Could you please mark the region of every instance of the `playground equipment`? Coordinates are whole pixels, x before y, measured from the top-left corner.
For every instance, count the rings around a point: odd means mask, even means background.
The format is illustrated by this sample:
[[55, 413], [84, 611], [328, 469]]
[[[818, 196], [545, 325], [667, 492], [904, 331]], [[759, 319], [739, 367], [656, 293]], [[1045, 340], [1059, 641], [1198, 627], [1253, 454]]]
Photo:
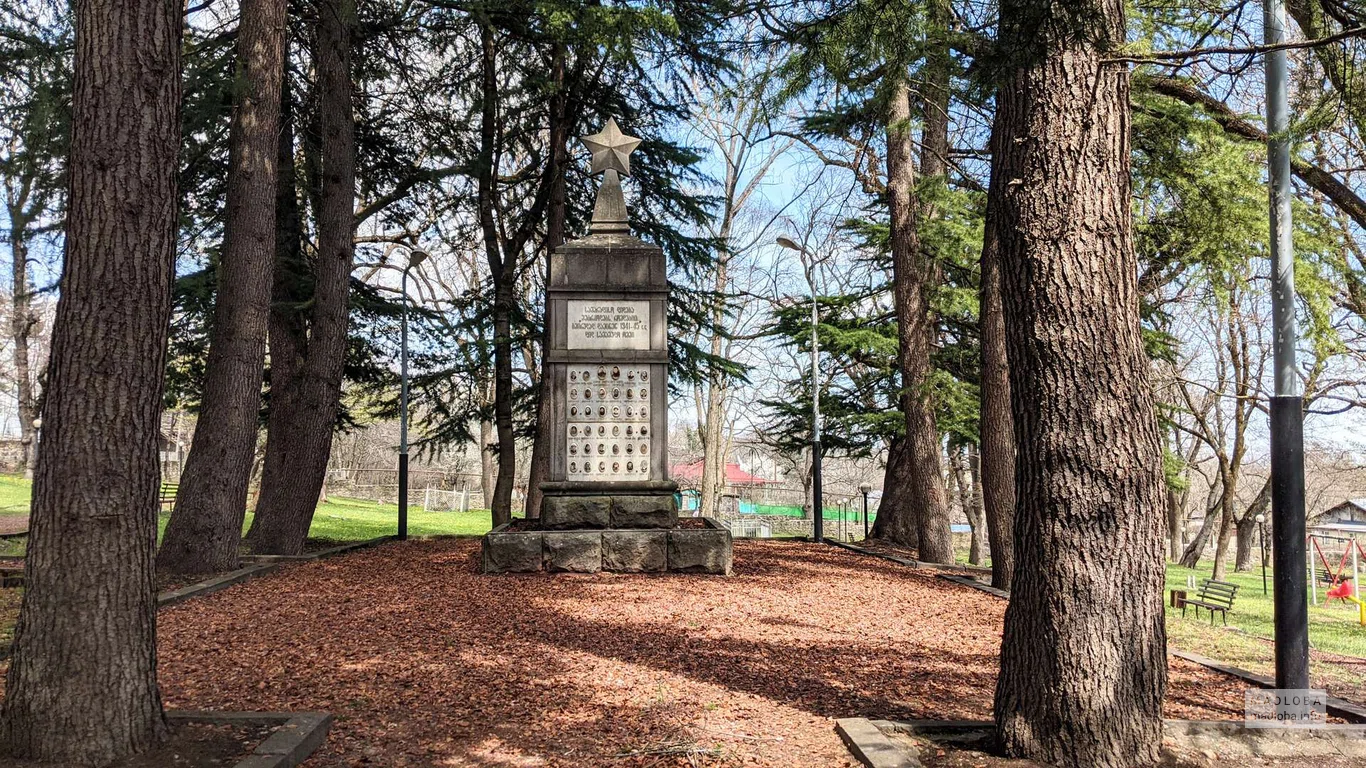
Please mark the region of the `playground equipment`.
[[1344, 581], [1328, 590], [1326, 594], [1328, 599], [1338, 598], [1352, 602], [1358, 606], [1359, 612], [1359, 622], [1366, 627], [1366, 603], [1355, 595], [1355, 581]]
[[[1312, 554], [1308, 559], [1309, 579], [1313, 604], [1318, 605], [1318, 590], [1320, 579], [1328, 583], [1329, 587], [1325, 593], [1325, 600], [1339, 599], [1352, 602], [1358, 606], [1360, 623], [1366, 627], [1366, 604], [1359, 595], [1360, 573], [1361, 558], [1366, 557], [1366, 551], [1355, 537], [1333, 535], [1329, 532], [1338, 530], [1323, 525], [1312, 530], [1308, 537], [1308, 546]], [[1332, 544], [1342, 544], [1342, 551], [1332, 550], [1336, 564], [1331, 561], [1325, 545], [1331, 548]], [[1345, 577], [1350, 563], [1350, 579]], [[1323, 573], [1318, 572], [1321, 564]]]

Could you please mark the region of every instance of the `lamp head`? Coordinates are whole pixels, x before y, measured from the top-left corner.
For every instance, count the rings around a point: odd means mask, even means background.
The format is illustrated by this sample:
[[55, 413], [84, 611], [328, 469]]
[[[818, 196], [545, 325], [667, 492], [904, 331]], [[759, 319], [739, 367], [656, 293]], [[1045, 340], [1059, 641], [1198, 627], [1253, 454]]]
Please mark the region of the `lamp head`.
[[869, 494], [872, 490], [872, 486], [868, 484], [863, 484], [859, 486], [859, 490], [865, 495]]
[[779, 246], [800, 252], [804, 252], [804, 249], [793, 240], [786, 236], [778, 236], [776, 242]]
[[409, 252], [408, 268], [415, 268], [428, 258], [429, 254], [425, 251], [419, 248], [412, 248]]
[[1265, 522], [1265, 515], [1258, 513], [1254, 518], [1255, 522], [1260, 524]]

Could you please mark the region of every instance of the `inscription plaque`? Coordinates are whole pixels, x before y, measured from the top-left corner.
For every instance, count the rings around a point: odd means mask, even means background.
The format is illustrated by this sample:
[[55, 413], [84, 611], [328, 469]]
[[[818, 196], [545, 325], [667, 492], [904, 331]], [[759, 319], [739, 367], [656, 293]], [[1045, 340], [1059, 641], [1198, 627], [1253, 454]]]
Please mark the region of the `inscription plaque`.
[[649, 366], [570, 364], [565, 373], [565, 390], [567, 394], [566, 461], [567, 477], [572, 480], [640, 480], [649, 478], [651, 433], [650, 409], [655, 406], [650, 400]]
[[571, 300], [567, 303], [567, 349], [605, 349], [650, 350], [649, 302], [634, 300]]

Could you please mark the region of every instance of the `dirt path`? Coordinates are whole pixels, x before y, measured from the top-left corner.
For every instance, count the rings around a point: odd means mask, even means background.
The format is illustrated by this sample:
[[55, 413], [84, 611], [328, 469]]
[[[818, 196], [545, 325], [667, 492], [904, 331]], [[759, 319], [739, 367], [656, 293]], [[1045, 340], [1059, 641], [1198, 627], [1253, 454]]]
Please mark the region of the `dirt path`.
[[[307, 766], [639, 766], [747, 764], [826, 767], [854, 765], [833, 730], [833, 718], [853, 715], [893, 718], [988, 718], [1004, 602], [920, 572], [832, 548], [793, 543], [736, 543], [735, 577], [478, 575], [476, 542], [446, 540], [394, 544], [328, 561], [295, 566], [223, 592], [167, 609], [160, 614], [161, 680], [167, 706], [187, 708], [328, 710], [339, 718], [327, 745]], [[1186, 663], [1173, 664], [1167, 716], [1209, 719], [1242, 717], [1242, 688], [1231, 680]]]

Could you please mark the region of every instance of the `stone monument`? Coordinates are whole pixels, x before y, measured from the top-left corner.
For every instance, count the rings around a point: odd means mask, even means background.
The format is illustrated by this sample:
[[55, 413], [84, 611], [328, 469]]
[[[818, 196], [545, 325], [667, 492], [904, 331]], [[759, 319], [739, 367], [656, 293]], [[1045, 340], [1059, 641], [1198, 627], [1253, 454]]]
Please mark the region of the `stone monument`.
[[542, 484], [543, 498], [540, 521], [520, 521], [485, 535], [484, 571], [678, 571], [729, 573], [731, 566], [731, 534], [713, 519], [690, 519], [680, 526], [673, 483], [668, 479], [667, 339], [668, 282], [663, 251], [631, 235], [621, 177], [629, 174], [629, 156], [641, 140], [623, 134], [610, 118], [601, 133], [582, 138], [592, 157], [592, 173], [602, 174], [588, 235], [557, 248], [551, 256], [546, 302], [547, 346], [541, 384], [550, 388], [553, 428], [548, 481]]

